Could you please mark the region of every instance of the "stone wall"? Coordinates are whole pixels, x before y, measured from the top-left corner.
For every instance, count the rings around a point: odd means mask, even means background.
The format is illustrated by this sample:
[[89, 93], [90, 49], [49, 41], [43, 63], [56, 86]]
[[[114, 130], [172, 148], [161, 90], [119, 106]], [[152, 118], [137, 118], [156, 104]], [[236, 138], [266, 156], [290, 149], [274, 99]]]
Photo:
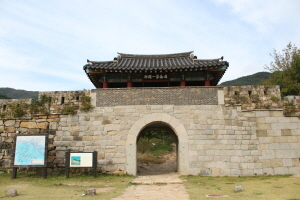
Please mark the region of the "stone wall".
[[106, 106], [131, 105], [218, 105], [218, 90], [222, 90], [222, 87], [170, 87], [168, 88], [128, 88], [108, 89], [99, 89], [93, 90], [97, 95], [97, 107]]
[[46, 95], [46, 96], [51, 98], [50, 104], [49, 107], [49, 111], [51, 114], [55, 114], [62, 113], [62, 110], [67, 106], [78, 106], [78, 108], [81, 104], [81, 101], [80, 101], [83, 96], [89, 96], [90, 94], [90, 90], [84, 90], [82, 91], [63, 91], [57, 92], [59, 91], [47, 92], [41, 92], [39, 93], [39, 97], [42, 95]]
[[[96, 106], [93, 110], [86, 113], [79, 111], [74, 115], [47, 115], [35, 116], [30, 119], [0, 119], [0, 165], [7, 168], [10, 164], [10, 151], [16, 130], [20, 131], [19, 134], [29, 134], [50, 131], [49, 138], [49, 167], [54, 170], [58, 170], [64, 167], [65, 152], [69, 149], [76, 152], [82, 151], [87, 152], [98, 151], [98, 168], [104, 172], [115, 173], [123, 173], [136, 174], [136, 140], [141, 130], [151, 123], [162, 123], [173, 129], [179, 140], [178, 147], [179, 172], [183, 174], [223, 176], [274, 174], [300, 174], [300, 121], [298, 117], [286, 117], [281, 109], [246, 109], [241, 105], [229, 105], [220, 103], [220, 95], [218, 91], [218, 105], [129, 105], [107, 106]], [[94, 105], [99, 105], [98, 90], [94, 90], [89, 93], [83, 93], [90, 95]], [[238, 88], [225, 89], [225, 102], [229, 98], [228, 94], [235, 95], [233, 91]], [[264, 101], [276, 95], [270, 92]], [[248, 94], [248, 88], [243, 88]], [[56, 93], [58, 100], [60, 95]], [[264, 91], [259, 86], [258, 89]]]
[[284, 99], [283, 103], [284, 105], [284, 112], [285, 116], [296, 116], [300, 117], [300, 96], [286, 96]]
[[243, 110], [264, 109], [273, 109], [282, 108], [283, 105], [281, 101], [281, 97], [280, 90], [279, 86], [260, 86], [262, 85], [256, 86], [249, 85], [247, 86], [234, 86], [224, 87], [224, 89], [225, 105], [228, 106], [241, 105]]
[[57, 124], [60, 120], [60, 117], [57, 115], [50, 115], [46, 116], [36, 116], [30, 119], [0, 119], [0, 167], [7, 168], [11, 167], [14, 150], [15, 135], [20, 134], [48, 134], [48, 167], [53, 170], [56, 166], [55, 162], [56, 156], [56, 152], [55, 148], [56, 148], [53, 144], [54, 138], [56, 134]]
[[[0, 119], [5, 117], [9, 117], [9, 118], [13, 117], [12, 111], [14, 107], [19, 106], [23, 107], [21, 108], [27, 113], [29, 112], [29, 108], [26, 106], [32, 104], [32, 102], [35, 100], [31, 99], [0, 99]], [[24, 117], [30, 117], [30, 114], [28, 114]]]

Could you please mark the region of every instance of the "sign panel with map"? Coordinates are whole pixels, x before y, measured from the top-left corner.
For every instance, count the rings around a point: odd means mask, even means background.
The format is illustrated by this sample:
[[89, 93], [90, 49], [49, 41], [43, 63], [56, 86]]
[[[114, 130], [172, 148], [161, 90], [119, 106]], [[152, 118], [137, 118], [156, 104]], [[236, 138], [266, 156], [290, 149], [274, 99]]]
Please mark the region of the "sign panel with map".
[[16, 138], [15, 143], [14, 166], [30, 166], [41, 167], [45, 167], [47, 163], [46, 160], [46, 155], [47, 140], [46, 135], [17, 135]]

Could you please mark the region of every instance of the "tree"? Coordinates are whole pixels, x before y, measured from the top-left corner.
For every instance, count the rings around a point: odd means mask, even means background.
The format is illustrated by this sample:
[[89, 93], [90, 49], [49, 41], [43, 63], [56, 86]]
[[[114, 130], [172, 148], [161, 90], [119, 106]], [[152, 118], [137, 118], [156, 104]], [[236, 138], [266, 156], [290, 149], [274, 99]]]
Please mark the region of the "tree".
[[281, 92], [282, 96], [293, 95], [300, 95], [300, 50], [296, 46], [289, 43], [286, 48], [283, 49], [281, 53], [275, 50], [271, 56], [275, 59], [270, 64], [270, 66], [265, 66], [265, 70], [266, 69], [274, 73], [267, 79], [261, 81], [262, 85], [279, 85], [281, 88]]

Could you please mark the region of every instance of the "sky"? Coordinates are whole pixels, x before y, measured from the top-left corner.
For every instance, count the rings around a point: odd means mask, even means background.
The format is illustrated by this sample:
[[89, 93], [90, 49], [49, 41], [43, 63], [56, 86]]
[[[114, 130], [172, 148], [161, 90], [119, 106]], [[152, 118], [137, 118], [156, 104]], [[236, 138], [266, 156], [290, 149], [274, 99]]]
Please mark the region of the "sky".
[[273, 59], [270, 55], [275, 49], [281, 51], [290, 42], [300, 48], [300, 0], [294, 0], [190, 0], [49, 0], [0, 0], [0, 87], [8, 87], [33, 91], [64, 91], [90, 89], [95, 88], [86, 75], [83, 68], [88, 59], [92, 61], [111, 61], [118, 53], [137, 54], [168, 54], [192, 51], [200, 59], [213, 59], [222, 57], [230, 63], [228, 69], [220, 82], [231, 80], [259, 72], [265, 71], [264, 66], [269, 64]]

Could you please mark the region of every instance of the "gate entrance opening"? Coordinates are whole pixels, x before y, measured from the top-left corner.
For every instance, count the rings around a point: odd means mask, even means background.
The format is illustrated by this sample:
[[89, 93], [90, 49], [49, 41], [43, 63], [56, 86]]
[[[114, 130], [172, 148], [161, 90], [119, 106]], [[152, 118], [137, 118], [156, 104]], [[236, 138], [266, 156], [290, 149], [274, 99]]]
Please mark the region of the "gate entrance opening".
[[167, 173], [177, 172], [178, 168], [178, 137], [171, 128], [167, 125], [163, 123], [159, 122], [153, 122], [142, 129], [139, 134], [137, 140], [137, 173], [140, 175], [163, 174], [169, 174]]

